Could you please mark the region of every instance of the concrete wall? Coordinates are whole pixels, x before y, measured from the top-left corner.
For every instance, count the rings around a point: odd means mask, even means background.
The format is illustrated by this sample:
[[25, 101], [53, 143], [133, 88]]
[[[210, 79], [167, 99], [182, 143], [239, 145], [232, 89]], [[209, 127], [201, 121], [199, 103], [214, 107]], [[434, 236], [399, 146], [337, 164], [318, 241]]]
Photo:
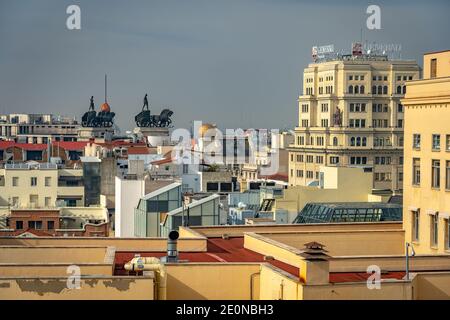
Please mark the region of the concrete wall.
[[[0, 245], [3, 246], [49, 246], [78, 246], [82, 247], [87, 246], [112, 246], [116, 248], [116, 251], [152, 251], [165, 252], [167, 248], [167, 240], [163, 238], [114, 238], [90, 237], [77, 238], [63, 237], [59, 238], [53, 237], [41, 237], [37, 238], [0, 238]], [[202, 252], [206, 251], [206, 240], [202, 238], [198, 239], [191, 238], [187, 239], [181, 239], [178, 240], [178, 250], [182, 252]]]
[[13, 263], [0, 264], [0, 277], [66, 277], [70, 275], [70, 271], [69, 266], [74, 265], [79, 266], [81, 275], [90, 275], [113, 276], [113, 265], [104, 263], [81, 263], [77, 262], [67, 263], [27, 263], [29, 262], [17, 264]]
[[[198, 300], [213, 299], [236, 300], [240, 299], [245, 300], [251, 299], [251, 291], [253, 291], [253, 299], [259, 299], [259, 282], [258, 275], [260, 271], [260, 263], [228, 263], [224, 264], [216, 263], [185, 264], [181, 263], [179, 264], [167, 265], [167, 271], [168, 275], [167, 284], [167, 299], [172, 300]], [[251, 290], [251, 280], [253, 274], [253, 286]]]
[[381, 280], [381, 289], [368, 289], [366, 282], [358, 282], [340, 283], [325, 285], [312, 285], [303, 286], [303, 299], [306, 300], [409, 300], [413, 299], [413, 286], [411, 281], [385, 280]]
[[145, 194], [145, 184], [144, 180], [128, 180], [115, 177], [115, 237], [134, 237], [134, 208], [138, 205], [139, 199]]
[[0, 249], [0, 263], [50, 263], [54, 262], [63, 263], [82, 263], [103, 262], [107, 251], [107, 247], [66, 247], [62, 246], [54, 247], [40, 247], [36, 246], [30, 247], [13, 246], [9, 247], [3, 245]]
[[416, 276], [417, 280], [416, 284], [417, 288], [416, 299], [421, 300], [431, 299], [438, 300], [446, 300], [450, 299], [450, 272], [437, 272], [435, 273], [421, 273]]
[[271, 226], [263, 225], [251, 225], [242, 226], [244, 225], [222, 226], [192, 226], [188, 228], [207, 237], [220, 237], [224, 234], [227, 234], [231, 236], [243, 236], [245, 232], [265, 233], [292, 232], [319, 231], [334, 231], [367, 230], [395, 230], [402, 231], [402, 222], [379, 222], [377, 223], [341, 223], [319, 224], [297, 224], [269, 225]]
[[31, 278], [26, 277], [12, 278], [0, 277], [0, 300], [77, 300], [81, 299], [86, 300], [127, 300], [131, 299], [144, 300], [154, 300], [154, 282], [152, 277], [109, 277], [93, 276], [91, 277], [82, 277], [80, 285], [80, 289], [69, 289], [67, 285], [68, 280], [67, 277]]
[[374, 255], [401, 255], [404, 251], [404, 232], [395, 230], [373, 230], [371, 231], [343, 231], [290, 233], [264, 234], [265, 237], [299, 249], [303, 249], [306, 243], [314, 241], [323, 244], [329, 255], [333, 256]]
[[260, 300], [301, 300], [303, 296], [303, 288], [298, 279], [287, 273], [273, 266], [268, 264], [261, 265], [260, 286], [261, 290], [260, 293]]

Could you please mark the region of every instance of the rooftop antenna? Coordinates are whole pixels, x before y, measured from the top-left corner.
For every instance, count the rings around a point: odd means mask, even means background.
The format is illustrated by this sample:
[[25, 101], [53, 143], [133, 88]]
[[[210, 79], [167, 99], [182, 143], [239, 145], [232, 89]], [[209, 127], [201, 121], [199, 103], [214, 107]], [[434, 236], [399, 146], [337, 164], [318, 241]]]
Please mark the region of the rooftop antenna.
[[105, 103], [107, 103], [107, 74], [105, 74]]

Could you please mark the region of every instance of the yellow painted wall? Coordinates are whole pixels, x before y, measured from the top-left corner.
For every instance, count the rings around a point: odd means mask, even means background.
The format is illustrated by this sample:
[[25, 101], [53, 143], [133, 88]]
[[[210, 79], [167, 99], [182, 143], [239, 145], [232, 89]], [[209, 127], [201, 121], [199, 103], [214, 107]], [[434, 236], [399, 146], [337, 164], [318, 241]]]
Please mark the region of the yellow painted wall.
[[257, 300], [259, 297], [259, 283], [260, 263], [254, 263], [192, 263], [188, 264], [181, 263], [177, 264], [171, 264], [166, 266], [167, 274], [167, 300], [205, 300], [216, 299], [233, 300], [240, 299], [247, 300], [251, 299], [251, 275], [254, 275], [253, 288], [253, 299]]
[[153, 300], [154, 296], [153, 278], [149, 277], [97, 277], [84, 278], [81, 279], [81, 289], [68, 289], [67, 284], [67, 278], [62, 277], [40, 278], [0, 278], [0, 300], [76, 300], [80, 299], [87, 300], [127, 300], [131, 299], [144, 300]]
[[[116, 251], [167, 251], [167, 239], [163, 238], [119, 238], [97, 237], [60, 237], [18, 238], [10, 238], [4, 237], [0, 239], [0, 246], [68, 246], [112, 246], [116, 248]], [[180, 251], [199, 252], [206, 251], [206, 240], [202, 238], [198, 239], [192, 238], [178, 239], [178, 250]]]
[[381, 230], [379, 231], [340, 231], [320, 232], [282, 233], [264, 234], [265, 237], [277, 242], [300, 250], [304, 248], [304, 244], [313, 241], [323, 244], [329, 255], [333, 256], [378, 255], [401, 255], [404, 251], [404, 232], [393, 230]]
[[403, 281], [382, 280], [380, 289], [368, 289], [366, 282], [350, 283], [343, 283], [315, 286], [303, 286], [303, 299], [306, 300], [411, 300], [413, 296], [412, 290], [413, 290], [411, 282]]
[[[243, 236], [245, 232], [265, 233], [292, 232], [319, 231], [335, 231], [358, 230], [402, 230], [402, 222], [378, 222], [376, 223], [349, 223], [305, 224], [254, 225], [246, 225], [218, 226], [190, 227], [188, 228], [202, 235], [209, 237], [220, 237], [224, 234], [228, 234], [230, 236]], [[180, 233], [183, 234], [183, 229]]]
[[[69, 263], [63, 264], [30, 264], [0, 264], [0, 277], [52, 277], [57, 276], [61, 277], [68, 276], [68, 267], [74, 264]], [[92, 275], [113, 276], [113, 264], [92, 263], [88, 264], [78, 263], [73, 263], [80, 268], [81, 275]]]
[[[404, 160], [404, 200], [403, 217], [406, 241], [414, 243], [414, 248], [417, 253], [434, 254], [450, 253], [448, 242], [448, 221], [450, 213], [450, 190], [446, 190], [446, 169], [447, 161], [450, 161], [450, 150], [446, 143], [446, 136], [450, 134], [450, 128], [448, 119], [450, 119], [450, 73], [450, 65], [449, 61], [450, 51], [438, 54], [438, 76], [446, 76], [448, 77], [408, 82], [406, 95], [402, 102], [405, 106], [405, 137]], [[434, 246], [431, 241], [432, 229], [430, 212], [439, 212], [439, 226], [438, 245]], [[440, 189], [432, 188], [432, 160], [440, 160]], [[420, 158], [421, 181], [419, 186], [413, 184], [413, 158]], [[420, 210], [419, 225], [419, 241], [413, 241], [413, 212], [416, 208]], [[425, 78], [429, 78], [429, 60], [437, 55], [432, 54], [424, 56], [424, 70]], [[432, 145], [432, 134], [440, 134], [440, 151], [433, 150]], [[420, 149], [413, 148], [413, 134], [421, 134]], [[442, 58], [444, 62], [439, 62]]]
[[260, 298], [262, 300], [302, 300], [302, 287], [299, 283], [297, 279], [277, 268], [268, 264], [261, 265], [260, 289], [261, 287]]
[[417, 288], [416, 299], [420, 300], [433, 299], [447, 300], [450, 299], [450, 272], [438, 272], [434, 273], [421, 273], [417, 274]]
[[450, 50], [446, 51], [433, 53], [428, 53], [424, 55], [423, 74], [423, 79], [429, 79], [430, 77], [431, 59], [436, 59], [437, 65], [437, 70], [436, 77], [450, 77]]

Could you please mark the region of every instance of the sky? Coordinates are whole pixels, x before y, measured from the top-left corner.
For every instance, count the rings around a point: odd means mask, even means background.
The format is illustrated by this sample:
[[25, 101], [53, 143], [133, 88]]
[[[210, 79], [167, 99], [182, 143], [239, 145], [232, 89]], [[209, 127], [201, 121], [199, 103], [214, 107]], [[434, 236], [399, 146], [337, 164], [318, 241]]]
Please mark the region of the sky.
[[[450, 0], [337, 1], [267, 0], [122, 0], [0, 0], [0, 113], [53, 113], [79, 118], [88, 109], [90, 96], [94, 95], [97, 109], [104, 100], [104, 75], [108, 73], [108, 101], [116, 115], [116, 123], [123, 132], [134, 127], [134, 116], [141, 110], [143, 97], [148, 92], [152, 113], [159, 114], [162, 109], [168, 107], [174, 111], [173, 120], [176, 127], [189, 128], [194, 120], [215, 123], [222, 128], [293, 128], [297, 123], [297, 98], [301, 91], [303, 69], [311, 63], [311, 46], [334, 44], [336, 49], [350, 51], [352, 42], [361, 39], [361, 28], [364, 41], [386, 44], [401, 44], [402, 58], [416, 60], [421, 65], [423, 52], [450, 49], [450, 18]], [[366, 28], [367, 8], [371, 4], [379, 5], [381, 12], [381, 30], [370, 30]], [[75, 4], [81, 8], [81, 30], [68, 30], [66, 7]]]

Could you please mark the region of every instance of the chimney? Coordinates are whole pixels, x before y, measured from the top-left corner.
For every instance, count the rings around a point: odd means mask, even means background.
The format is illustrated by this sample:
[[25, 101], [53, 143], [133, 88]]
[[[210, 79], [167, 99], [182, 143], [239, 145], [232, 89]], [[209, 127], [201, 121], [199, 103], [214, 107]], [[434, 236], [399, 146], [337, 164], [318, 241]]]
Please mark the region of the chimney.
[[300, 255], [303, 258], [304, 262], [300, 267], [300, 279], [307, 285], [314, 285], [329, 284], [329, 257], [324, 249], [324, 245], [316, 242], [305, 243], [305, 247]]
[[169, 233], [167, 243], [167, 256], [165, 260], [166, 263], [174, 263], [178, 262], [177, 240], [179, 237], [179, 232], [175, 230], [173, 230]]

